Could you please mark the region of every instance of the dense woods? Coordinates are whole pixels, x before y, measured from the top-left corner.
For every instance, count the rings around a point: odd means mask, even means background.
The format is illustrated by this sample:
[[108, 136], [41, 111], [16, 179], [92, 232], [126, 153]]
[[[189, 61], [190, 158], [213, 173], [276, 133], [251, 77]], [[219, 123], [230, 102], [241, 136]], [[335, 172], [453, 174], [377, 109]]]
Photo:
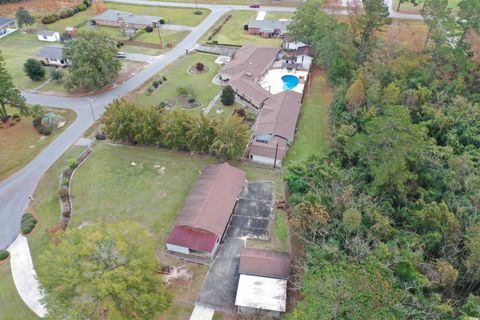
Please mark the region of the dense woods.
[[315, 47], [318, 64], [326, 69], [331, 82], [336, 88], [330, 116], [333, 144], [330, 152], [326, 157], [316, 156], [289, 167], [286, 176], [293, 208], [292, 219], [293, 226], [305, 244], [308, 259], [300, 287], [304, 298], [287, 319], [463, 319], [480, 316], [480, 50], [480, 0], [461, 0], [459, 6], [459, 20], [455, 18], [444, 0], [426, 0], [424, 14], [429, 33], [424, 51], [416, 52], [377, 36], [389, 22], [383, 0], [363, 0], [365, 11], [354, 16], [351, 25], [324, 14], [322, 1], [309, 1], [297, 11], [291, 31], [298, 39], [304, 39]]

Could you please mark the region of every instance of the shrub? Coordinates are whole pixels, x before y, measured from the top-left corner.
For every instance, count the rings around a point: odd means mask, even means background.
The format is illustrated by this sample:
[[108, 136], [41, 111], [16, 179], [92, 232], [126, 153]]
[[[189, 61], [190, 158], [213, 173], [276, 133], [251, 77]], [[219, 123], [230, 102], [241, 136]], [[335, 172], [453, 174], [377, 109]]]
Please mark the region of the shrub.
[[21, 118], [20, 114], [16, 113], [17, 114], [13, 114], [12, 118], [15, 120], [19, 121]]
[[244, 30], [247, 31], [249, 30], [248, 24], [245, 24], [243, 27]]
[[200, 62], [197, 62], [195, 66], [196, 70], [199, 71], [203, 71], [205, 68], [204, 64]]
[[218, 42], [219, 41], [215, 40], [211, 42], [214, 44], [218, 44]]
[[33, 81], [39, 81], [44, 79], [45, 77], [46, 72], [45, 68], [40, 61], [37, 60], [32, 58], [28, 58], [24, 64], [24, 71], [27, 76]]
[[58, 192], [59, 197], [63, 200], [69, 199], [68, 198], [69, 193], [67, 188], [66, 187], [62, 187]]
[[146, 26], [145, 29], [146, 32], [149, 33], [153, 32], [153, 27], [151, 26]]
[[62, 185], [66, 187], [69, 185], [69, 179], [65, 177], [62, 179]]
[[59, 15], [61, 19], [63, 19], [73, 16], [75, 13], [73, 9], [65, 9], [61, 11]]
[[87, 5], [84, 3], [80, 3], [76, 8], [80, 11], [84, 11], [87, 10]]
[[31, 233], [31, 232], [33, 229], [33, 227], [29, 227], [25, 226], [21, 228], [22, 233], [25, 235]]
[[59, 81], [63, 78], [64, 74], [63, 73], [60, 69], [55, 68], [51, 70], [50, 75], [51, 79], [55, 81]]
[[191, 94], [191, 90], [189, 88], [185, 87], [178, 87], [177, 90], [177, 95], [181, 96], [183, 95], [187, 95]]
[[165, 24], [165, 20], [164, 19], [160, 19], [159, 22], [161, 25]]
[[67, 219], [69, 219], [71, 216], [71, 211], [72, 210], [68, 209], [62, 212], [62, 216]]
[[196, 101], [196, 98], [192, 96], [189, 96], [187, 100], [188, 102], [192, 104], [193, 103]]
[[3, 260], [7, 259], [9, 256], [10, 255], [8, 251], [6, 250], [0, 250], [0, 261]]
[[71, 159], [68, 160], [68, 166], [70, 169], [74, 169], [76, 168], [78, 164], [76, 160], [76, 159], [71, 158]]
[[161, 82], [158, 81], [160, 80], [156, 80], [154, 81], [153, 81], [152, 85], [154, 86], [152, 87], [158, 88], [161, 83]]
[[154, 88], [150, 87], [147, 89], [147, 95], [151, 95], [154, 91]]
[[167, 80], [166, 76], [164, 76], [162, 77], [163, 81], [167, 81]]
[[256, 118], [256, 117], [255, 113], [248, 111], [250, 112], [247, 112], [246, 116], [246, 120], [250, 122], [254, 122]]
[[223, 105], [227, 106], [232, 105], [235, 101], [235, 93], [233, 89], [229, 84], [222, 89], [222, 93], [220, 99]]
[[197, 15], [201, 15], [204, 13], [202, 11], [198, 10], [194, 11], [194, 14]]
[[91, 5], [91, 0], [83, 0], [83, 4], [87, 7], [90, 7]]
[[235, 115], [243, 119], [244, 120], [246, 120], [246, 113], [245, 109], [241, 108], [236, 108], [233, 113], [233, 115]]
[[21, 230], [23, 234], [29, 234], [35, 227], [37, 223], [37, 221], [33, 216], [31, 213], [27, 213], [22, 216], [21, 226]]
[[53, 13], [53, 14], [48, 15], [42, 18], [42, 20], [41, 20], [43, 24], [50, 24], [55, 22], [59, 20], [60, 18], [58, 14]]

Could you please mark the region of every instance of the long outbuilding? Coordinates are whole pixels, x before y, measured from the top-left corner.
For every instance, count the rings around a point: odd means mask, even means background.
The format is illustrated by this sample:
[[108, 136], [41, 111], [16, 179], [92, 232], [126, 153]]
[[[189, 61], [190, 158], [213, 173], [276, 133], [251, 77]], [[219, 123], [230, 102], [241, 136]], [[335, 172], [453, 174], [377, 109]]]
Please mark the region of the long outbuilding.
[[167, 241], [166, 246], [167, 250], [173, 253], [187, 255], [192, 255], [209, 258], [213, 258], [218, 250], [222, 238], [229, 222], [237, 201], [245, 182], [246, 175], [244, 171], [231, 166], [227, 162], [219, 165], [209, 165], [204, 168], [188, 196], [175, 222], [174, 227]]

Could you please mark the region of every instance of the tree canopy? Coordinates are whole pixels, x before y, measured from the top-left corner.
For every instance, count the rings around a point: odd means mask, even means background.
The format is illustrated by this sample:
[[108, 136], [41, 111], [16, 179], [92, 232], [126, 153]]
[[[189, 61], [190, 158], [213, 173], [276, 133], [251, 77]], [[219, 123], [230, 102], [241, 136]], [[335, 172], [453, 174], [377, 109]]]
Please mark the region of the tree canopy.
[[137, 223], [127, 221], [122, 223], [90, 225], [80, 229], [69, 229], [61, 236], [59, 244], [51, 243], [38, 259], [37, 269], [42, 289], [46, 294], [44, 299], [49, 312], [49, 319], [153, 319], [155, 315], [168, 307], [171, 298], [163, 286], [161, 278], [155, 273], [158, 269], [153, 242], [146, 231]]
[[20, 113], [24, 115], [28, 114], [28, 108], [26, 104], [25, 99], [21, 94], [19, 90], [15, 86], [11, 76], [6, 69], [4, 60], [0, 50], [0, 118], [3, 122], [7, 120], [8, 114], [7, 110], [7, 106], [9, 106], [19, 110]]

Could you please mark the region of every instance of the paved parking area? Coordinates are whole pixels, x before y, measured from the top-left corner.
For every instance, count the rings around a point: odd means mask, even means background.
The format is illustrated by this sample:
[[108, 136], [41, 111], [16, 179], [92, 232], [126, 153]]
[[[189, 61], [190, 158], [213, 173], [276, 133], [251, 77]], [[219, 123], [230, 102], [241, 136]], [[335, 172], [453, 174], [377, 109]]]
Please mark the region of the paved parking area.
[[217, 256], [210, 266], [208, 273], [196, 301], [196, 305], [214, 309], [219, 311], [232, 312], [235, 310], [235, 299], [239, 276], [239, 264], [240, 254], [245, 245], [246, 237], [260, 239], [268, 238], [270, 234], [270, 227], [273, 216], [274, 194], [273, 182], [250, 182], [244, 188], [235, 208], [233, 216], [226, 232], [224, 242]]

